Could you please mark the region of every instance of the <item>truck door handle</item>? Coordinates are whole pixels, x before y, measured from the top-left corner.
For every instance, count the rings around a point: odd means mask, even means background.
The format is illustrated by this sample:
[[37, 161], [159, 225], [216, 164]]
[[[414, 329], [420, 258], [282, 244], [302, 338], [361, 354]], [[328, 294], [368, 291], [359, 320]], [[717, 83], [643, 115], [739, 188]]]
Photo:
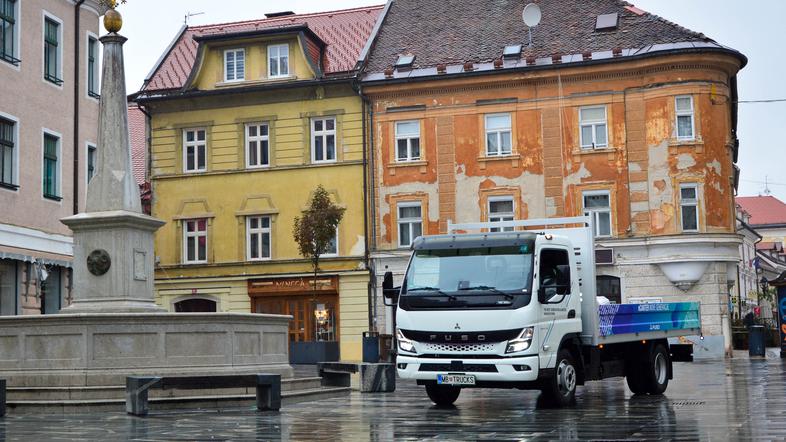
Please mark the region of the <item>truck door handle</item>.
[[571, 309], [568, 313], [567, 317], [569, 318], [567, 319], [575, 318], [576, 316], [576, 311], [573, 309]]

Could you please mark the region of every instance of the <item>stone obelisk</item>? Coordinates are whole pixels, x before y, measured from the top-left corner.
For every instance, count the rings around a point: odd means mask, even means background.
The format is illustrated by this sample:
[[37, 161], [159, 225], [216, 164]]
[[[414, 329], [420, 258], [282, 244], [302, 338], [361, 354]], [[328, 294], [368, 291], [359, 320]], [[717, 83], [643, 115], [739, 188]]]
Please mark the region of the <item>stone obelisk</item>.
[[122, 25], [122, 20], [111, 1], [110, 9], [105, 16], [104, 24], [109, 34], [100, 38], [103, 48], [102, 88], [99, 107], [99, 124], [97, 172], [87, 187], [86, 212], [60, 220], [74, 232], [73, 292], [75, 301], [61, 313], [164, 312], [153, 300], [153, 233], [165, 223], [142, 213], [139, 190], [132, 174], [123, 55], [123, 45], [127, 39], [117, 33]]

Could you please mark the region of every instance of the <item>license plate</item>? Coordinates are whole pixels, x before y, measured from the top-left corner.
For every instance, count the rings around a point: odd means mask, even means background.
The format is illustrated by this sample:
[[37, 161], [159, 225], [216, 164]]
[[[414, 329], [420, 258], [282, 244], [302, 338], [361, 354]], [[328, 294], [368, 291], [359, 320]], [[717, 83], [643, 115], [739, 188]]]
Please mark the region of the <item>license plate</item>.
[[437, 384], [458, 385], [475, 385], [476, 380], [474, 375], [452, 374], [437, 374]]

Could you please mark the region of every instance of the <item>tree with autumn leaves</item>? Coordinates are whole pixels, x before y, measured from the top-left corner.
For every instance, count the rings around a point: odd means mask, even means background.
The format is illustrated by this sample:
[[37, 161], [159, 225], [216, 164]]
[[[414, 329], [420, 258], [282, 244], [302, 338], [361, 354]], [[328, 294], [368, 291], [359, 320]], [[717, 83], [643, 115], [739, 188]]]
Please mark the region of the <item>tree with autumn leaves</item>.
[[308, 206], [303, 212], [302, 216], [295, 217], [294, 221], [293, 232], [294, 239], [298, 245], [300, 254], [311, 261], [314, 274], [313, 288], [316, 294], [320, 257], [326, 253], [336, 233], [336, 229], [343, 217], [345, 209], [340, 207], [332, 202], [328, 193], [320, 184], [313, 193]]

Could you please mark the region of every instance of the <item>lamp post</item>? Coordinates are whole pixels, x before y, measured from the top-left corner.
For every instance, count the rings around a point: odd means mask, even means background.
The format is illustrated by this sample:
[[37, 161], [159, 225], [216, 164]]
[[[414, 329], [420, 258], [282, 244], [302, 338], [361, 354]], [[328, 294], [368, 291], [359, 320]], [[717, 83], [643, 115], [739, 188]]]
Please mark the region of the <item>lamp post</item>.
[[763, 275], [762, 277], [759, 281], [761, 292], [761, 296], [760, 294], [758, 304], [760, 308], [760, 301], [761, 297], [767, 297], [767, 294], [769, 282], [767, 278]]

